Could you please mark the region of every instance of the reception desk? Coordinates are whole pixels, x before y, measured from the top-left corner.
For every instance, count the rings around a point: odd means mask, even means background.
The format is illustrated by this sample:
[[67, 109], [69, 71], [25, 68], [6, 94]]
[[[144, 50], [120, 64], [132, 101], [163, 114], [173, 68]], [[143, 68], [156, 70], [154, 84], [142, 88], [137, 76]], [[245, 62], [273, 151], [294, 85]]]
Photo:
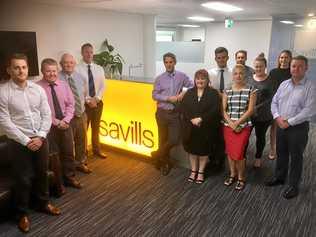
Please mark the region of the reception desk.
[[[145, 82], [128, 80], [106, 79], [106, 90], [103, 99], [104, 106], [100, 126], [100, 142], [105, 145], [139, 154], [144, 156], [150, 158], [150, 153], [158, 148], [158, 131], [155, 118], [156, 107], [156, 103], [152, 98], [153, 82]], [[182, 145], [176, 147], [171, 151], [171, 155], [174, 159], [178, 160], [181, 166], [187, 166], [187, 155], [183, 150]]]

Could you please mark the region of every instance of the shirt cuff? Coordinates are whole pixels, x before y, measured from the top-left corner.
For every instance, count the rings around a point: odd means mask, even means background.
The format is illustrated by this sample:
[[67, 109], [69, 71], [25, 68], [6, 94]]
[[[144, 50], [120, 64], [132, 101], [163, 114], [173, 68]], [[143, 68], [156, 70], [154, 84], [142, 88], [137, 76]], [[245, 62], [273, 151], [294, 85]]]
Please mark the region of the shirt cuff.
[[27, 146], [27, 145], [31, 139], [28, 137], [26, 136], [24, 137], [19, 141], [18, 142], [25, 146]]
[[273, 114], [273, 119], [276, 119], [277, 117], [281, 117], [280, 116], [278, 113], [274, 113], [276, 114]]
[[294, 126], [295, 124], [295, 118], [291, 118], [286, 121], [290, 124], [288, 125]]
[[43, 131], [40, 131], [36, 134], [40, 137], [46, 138], [47, 134], [47, 133]]

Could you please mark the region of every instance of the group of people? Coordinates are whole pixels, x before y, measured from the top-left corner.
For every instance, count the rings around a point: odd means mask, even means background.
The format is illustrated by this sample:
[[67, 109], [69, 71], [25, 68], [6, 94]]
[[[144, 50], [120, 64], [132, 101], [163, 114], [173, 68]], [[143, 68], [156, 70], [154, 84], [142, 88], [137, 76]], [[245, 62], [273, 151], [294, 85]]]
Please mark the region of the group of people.
[[208, 163], [218, 169], [222, 169], [226, 156], [228, 161], [229, 175], [224, 181], [224, 185], [229, 186], [235, 184], [235, 190], [244, 190], [246, 183], [246, 155], [251, 131], [255, 131], [256, 149], [253, 167], [257, 169], [261, 167], [261, 161], [266, 142], [266, 132], [270, 126], [270, 152], [268, 157], [272, 160], [276, 158], [276, 165], [274, 175], [267, 180], [265, 186], [283, 185], [288, 178], [288, 187], [284, 190], [283, 197], [289, 199], [298, 195], [300, 182], [302, 174], [303, 154], [308, 140], [309, 122], [316, 112], [316, 81], [306, 77], [308, 66], [308, 59], [301, 55], [293, 57], [289, 50], [282, 51], [278, 58], [278, 66], [267, 74], [267, 61], [262, 53], [254, 61], [254, 69], [246, 65], [247, 55], [246, 50], [240, 50], [235, 53], [236, 64], [232, 70], [226, 66], [229, 58], [227, 49], [219, 46], [215, 51], [215, 60], [218, 66], [209, 70], [202, 69], [197, 71], [192, 82], [183, 72], [175, 70], [176, 56], [171, 53], [164, 54], [163, 59], [166, 71], [156, 78], [152, 94], [153, 99], [157, 102], [156, 122], [158, 127], [159, 149], [151, 153], [157, 167], [163, 175], [168, 175], [172, 167], [172, 161], [170, 157], [170, 150], [182, 140], [183, 148], [188, 153], [191, 168], [188, 181], [200, 184], [204, 182], [205, 169]]
[[14, 54], [8, 59], [7, 70], [11, 80], [0, 84], [0, 129], [8, 138], [9, 155], [11, 159], [13, 183], [13, 201], [19, 229], [23, 232], [28, 232], [30, 228], [30, 222], [28, 214], [30, 198], [33, 193], [39, 210], [51, 215], [57, 215], [61, 213], [60, 209], [49, 203], [48, 168], [54, 159], [55, 195], [59, 197], [66, 193], [65, 186], [81, 189], [83, 185], [75, 178], [76, 171], [88, 174], [92, 172], [87, 163], [87, 128], [91, 123], [92, 151], [95, 156], [103, 159], [107, 156], [101, 151], [99, 141], [99, 126], [103, 107], [102, 98], [105, 88], [105, 80], [103, 68], [93, 63], [93, 47], [89, 42], [81, 46], [82, 63], [77, 65], [73, 56], [67, 53], [63, 54], [60, 60], [62, 70], [58, 71], [58, 62], [51, 58], [45, 58], [41, 63], [42, 80], [35, 82], [28, 80], [28, 58], [22, 54]]
[[[244, 189], [246, 182], [245, 168], [246, 164], [246, 152], [252, 130], [256, 132], [256, 150], [254, 167], [260, 168], [267, 130], [270, 126], [271, 149], [269, 159], [277, 157], [275, 175], [266, 184], [270, 186], [285, 184], [289, 170], [289, 186], [284, 193], [284, 198], [291, 198], [298, 195], [299, 182], [302, 174], [303, 155], [308, 139], [309, 120], [316, 112], [315, 82], [305, 77], [309, 61], [303, 56], [292, 57], [291, 52], [287, 50], [281, 52], [278, 61], [278, 67], [266, 73], [267, 62], [263, 55], [259, 55], [255, 60], [253, 69], [245, 64], [247, 59], [247, 51], [241, 50], [235, 53], [236, 65], [232, 70], [227, 67], [228, 53], [226, 48], [220, 47], [215, 50], [215, 60], [218, 66], [210, 70], [201, 69], [196, 72], [193, 81], [185, 74], [175, 70], [176, 56], [171, 53], [164, 54], [163, 59], [166, 71], [156, 78], [152, 95], [157, 104], [156, 120], [158, 125], [159, 149], [151, 153], [159, 170], [166, 176], [172, 167], [172, 163], [169, 157], [170, 150], [182, 139], [183, 147], [189, 155], [191, 170], [187, 181], [202, 184], [205, 179], [204, 174], [207, 164], [222, 170], [227, 156], [230, 174], [224, 181], [225, 186], [230, 186], [236, 182], [235, 189], [240, 190]], [[0, 85], [0, 129], [8, 137], [9, 155], [12, 159], [13, 197], [15, 212], [18, 219], [18, 226], [22, 232], [28, 232], [31, 226], [28, 214], [31, 191], [35, 194], [39, 210], [51, 215], [59, 215], [61, 210], [49, 203], [48, 167], [50, 158], [59, 161], [59, 170], [55, 175], [58, 181], [56, 195], [61, 196], [66, 193], [65, 185], [79, 189], [83, 187], [76, 177], [76, 171], [92, 173], [87, 164], [87, 126], [91, 124], [92, 150], [95, 156], [105, 159], [106, 155], [100, 150], [99, 137], [100, 120], [103, 108], [102, 98], [105, 88], [104, 68], [93, 63], [93, 46], [88, 43], [81, 46], [82, 62], [77, 65], [73, 55], [66, 53], [60, 59], [61, 71], [58, 71], [58, 62], [50, 57], [41, 61], [42, 80], [35, 82], [28, 80], [28, 60], [24, 54], [14, 54], [8, 59], [7, 71], [11, 79]]]

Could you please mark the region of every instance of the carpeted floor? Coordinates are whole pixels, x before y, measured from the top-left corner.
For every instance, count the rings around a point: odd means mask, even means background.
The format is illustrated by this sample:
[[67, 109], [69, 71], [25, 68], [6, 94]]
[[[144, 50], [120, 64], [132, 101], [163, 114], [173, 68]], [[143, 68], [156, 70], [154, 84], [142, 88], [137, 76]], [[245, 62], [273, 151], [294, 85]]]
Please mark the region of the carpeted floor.
[[[80, 191], [69, 188], [67, 194], [59, 199], [54, 199], [53, 202], [61, 208], [63, 213], [58, 217], [51, 217], [35, 212], [31, 214], [32, 225], [30, 233], [26, 236], [151, 236], [230, 236], [234, 237], [241, 236], [257, 237], [258, 236], [311, 237], [316, 235], [315, 223], [316, 177], [316, 162], [312, 154], [316, 152], [316, 127], [312, 127], [309, 141], [304, 162], [304, 174], [300, 194], [296, 199], [286, 200], [282, 198], [283, 187], [268, 188], [263, 186], [263, 180], [272, 174], [274, 162], [264, 158], [263, 168], [259, 170], [252, 169], [253, 141], [249, 148], [247, 170], [247, 185], [244, 191], [238, 192], [223, 185], [225, 174], [210, 176], [205, 184], [199, 185], [186, 182], [189, 173], [187, 169], [181, 168], [173, 169], [169, 176], [163, 177], [150, 163], [114, 152], [110, 152], [110, 158], [103, 160], [91, 158], [90, 163], [94, 173], [87, 175], [80, 175], [80, 180], [86, 187]], [[14, 222], [9, 221], [0, 224], [0, 236], [23, 236], [16, 227]]]

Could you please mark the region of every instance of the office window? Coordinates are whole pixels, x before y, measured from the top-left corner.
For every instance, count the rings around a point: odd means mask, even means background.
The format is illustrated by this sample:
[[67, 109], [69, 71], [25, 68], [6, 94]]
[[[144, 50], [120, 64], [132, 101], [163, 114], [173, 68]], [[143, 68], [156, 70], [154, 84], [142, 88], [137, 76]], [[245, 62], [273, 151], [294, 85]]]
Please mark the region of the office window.
[[156, 31], [156, 41], [163, 42], [170, 42], [174, 41], [175, 37], [175, 31]]

